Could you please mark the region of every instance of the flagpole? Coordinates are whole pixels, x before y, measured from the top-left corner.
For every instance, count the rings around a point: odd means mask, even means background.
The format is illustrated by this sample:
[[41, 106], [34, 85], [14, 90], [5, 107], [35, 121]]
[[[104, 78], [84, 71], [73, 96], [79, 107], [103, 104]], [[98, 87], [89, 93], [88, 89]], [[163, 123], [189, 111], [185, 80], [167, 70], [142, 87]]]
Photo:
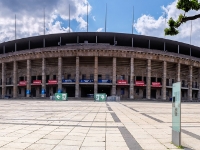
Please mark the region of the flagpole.
[[107, 21], [107, 2], [106, 4], [106, 8], [105, 21], [105, 31], [106, 33]]
[[70, 3], [69, 5], [69, 34], [70, 32]]
[[133, 32], [134, 28], [133, 29], [134, 21], [134, 5], [133, 8], [133, 16], [132, 20], [133, 18], [132, 23], [132, 35], [134, 31]]
[[88, 31], [88, 2], [87, 4], [87, 33]]
[[16, 13], [15, 15], [15, 41], [16, 39]]
[[190, 38], [190, 44], [191, 46], [191, 42], [192, 30], [192, 19], [191, 21], [191, 25]]
[[44, 8], [44, 36], [45, 34], [45, 6]]
[[[166, 11], [165, 13], [165, 29], [166, 27]], [[164, 39], [166, 36], [164, 32], [164, 34]]]

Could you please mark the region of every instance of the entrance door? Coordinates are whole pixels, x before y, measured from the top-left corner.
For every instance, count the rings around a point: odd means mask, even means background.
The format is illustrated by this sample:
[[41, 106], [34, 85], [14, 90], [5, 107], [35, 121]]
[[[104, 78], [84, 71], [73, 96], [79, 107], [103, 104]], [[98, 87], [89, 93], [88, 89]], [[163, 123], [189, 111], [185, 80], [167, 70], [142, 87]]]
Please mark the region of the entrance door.
[[111, 87], [104, 87], [98, 86], [98, 93], [106, 93], [108, 97], [109, 96], [112, 94], [110, 94], [111, 90]]
[[68, 95], [68, 97], [75, 97], [75, 86], [66, 86], [66, 92]]
[[32, 88], [31, 91], [31, 95], [32, 97], [36, 97], [36, 88]]
[[146, 98], [146, 89], [143, 89], [143, 98]]
[[151, 98], [156, 99], [156, 89], [151, 89]]
[[81, 87], [81, 97], [94, 97], [94, 87], [92, 86], [88, 86], [84, 87]]

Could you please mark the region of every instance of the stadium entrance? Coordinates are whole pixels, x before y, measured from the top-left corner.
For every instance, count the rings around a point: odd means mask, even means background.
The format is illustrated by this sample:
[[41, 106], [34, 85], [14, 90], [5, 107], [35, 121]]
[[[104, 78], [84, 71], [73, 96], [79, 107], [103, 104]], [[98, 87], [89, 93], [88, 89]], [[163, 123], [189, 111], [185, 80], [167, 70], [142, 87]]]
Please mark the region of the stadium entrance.
[[68, 95], [68, 97], [75, 97], [75, 85], [63, 85], [63, 89], [62, 87], [64, 93], [67, 93]]
[[94, 97], [94, 85], [83, 85], [79, 88], [81, 88], [81, 97], [85, 97], [92, 98]]
[[101, 85], [99, 86], [98, 87], [98, 93], [105, 93], [108, 95], [106, 96], [111, 96], [111, 88], [112, 90], [111, 86], [107, 85]]

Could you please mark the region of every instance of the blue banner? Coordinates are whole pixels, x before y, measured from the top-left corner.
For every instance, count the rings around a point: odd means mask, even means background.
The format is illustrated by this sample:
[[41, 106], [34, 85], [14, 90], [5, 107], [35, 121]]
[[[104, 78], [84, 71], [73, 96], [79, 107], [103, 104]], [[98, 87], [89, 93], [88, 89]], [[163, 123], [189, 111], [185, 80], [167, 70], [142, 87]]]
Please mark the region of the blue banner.
[[26, 94], [30, 94], [32, 92], [30, 90], [26, 90]]
[[112, 80], [103, 80], [99, 79], [98, 82], [99, 83], [112, 83]]
[[62, 93], [62, 90], [58, 89], [58, 93]]
[[42, 89], [41, 92], [41, 94], [45, 94], [46, 93], [45, 89]]
[[73, 79], [63, 79], [62, 82], [65, 83], [71, 83], [76, 81]]
[[95, 81], [90, 79], [88, 80], [80, 80], [81, 83], [90, 83]]

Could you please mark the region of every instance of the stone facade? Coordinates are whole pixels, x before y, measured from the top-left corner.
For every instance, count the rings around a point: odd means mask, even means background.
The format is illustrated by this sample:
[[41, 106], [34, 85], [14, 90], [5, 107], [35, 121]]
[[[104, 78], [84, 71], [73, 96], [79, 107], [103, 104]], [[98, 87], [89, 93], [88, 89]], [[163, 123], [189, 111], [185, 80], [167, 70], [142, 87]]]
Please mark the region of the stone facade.
[[[138, 99], [145, 98], [149, 99], [153, 98], [167, 100], [172, 97], [172, 83], [180, 81], [182, 84], [182, 99], [189, 100], [194, 100], [200, 98], [199, 86], [200, 60], [194, 57], [188, 57], [184, 55], [178, 55], [167, 52], [145, 49], [127, 47], [117, 46], [85, 45], [78, 45], [74, 46], [64, 46], [52, 48], [46, 48], [15, 52], [11, 54], [4, 54], [0, 55], [1, 71], [1, 97], [10, 96], [15, 98], [29, 96], [40, 97], [45, 97], [58, 91], [69, 91], [77, 98], [84, 94], [92, 94], [86, 90], [93, 90], [93, 93], [98, 93], [100, 89], [110, 94], [107, 95], [117, 95], [123, 98]], [[137, 80], [144, 81], [145, 85], [146, 86], [142, 87], [135, 85]], [[93, 79], [93, 82], [87, 83], [81, 83], [80, 80], [84, 78], [87, 79]], [[73, 79], [75, 82], [67, 83], [63, 83], [61, 79]], [[161, 87], [152, 87], [152, 82], [161, 82]], [[48, 80], [57, 80], [57, 84], [53, 85], [49, 85]], [[37, 85], [33, 85], [33, 80], [41, 80], [41, 84]], [[24, 87], [19, 85], [19, 81], [26, 81], [26, 85]], [[110, 80], [113, 82], [103, 83], [99, 83], [99, 80]], [[124, 84], [118, 83], [118, 80], [124, 80], [128, 82]], [[40, 93], [43, 88], [47, 93]], [[30, 94], [25, 91], [30, 90]]]

